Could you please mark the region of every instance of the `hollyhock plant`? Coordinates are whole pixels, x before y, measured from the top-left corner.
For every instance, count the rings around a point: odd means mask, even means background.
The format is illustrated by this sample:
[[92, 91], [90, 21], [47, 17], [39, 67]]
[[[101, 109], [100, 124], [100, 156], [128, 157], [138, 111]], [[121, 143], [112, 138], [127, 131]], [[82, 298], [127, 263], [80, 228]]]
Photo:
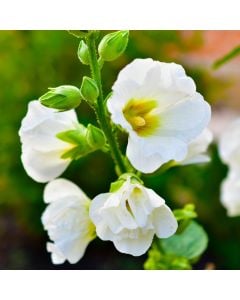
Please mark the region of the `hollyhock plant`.
[[[154, 259], [151, 263], [151, 269], [165, 268], [170, 269], [177, 265], [180, 268], [191, 267], [193, 257], [188, 256], [189, 249], [194, 252], [194, 263], [207, 246], [207, 236], [202, 228], [191, 220], [198, 217], [193, 204], [172, 211], [164, 200], [152, 189], [145, 186], [147, 179], [142, 173], [152, 173], [165, 164], [161, 171], [173, 165], [180, 165], [208, 162], [207, 149], [212, 140], [212, 135], [207, 128], [211, 113], [210, 106], [196, 90], [195, 82], [187, 76], [182, 66], [174, 63], [167, 63], [146, 59], [136, 59], [121, 70], [111, 92], [103, 91], [104, 86], [101, 75], [105, 62], [109, 63], [122, 55], [127, 47], [129, 32], [125, 30], [107, 34], [100, 39], [101, 34], [95, 30], [77, 31], [70, 32], [79, 39], [78, 57], [80, 62], [90, 68], [90, 76], [83, 76], [79, 87], [66, 84], [50, 89], [37, 100], [29, 102], [27, 114], [22, 121], [19, 133], [22, 145], [22, 163], [28, 175], [38, 182], [48, 182], [44, 190], [44, 200], [47, 206], [41, 218], [44, 228], [48, 233], [50, 240], [47, 244], [47, 251], [51, 253], [51, 259], [54, 264], [60, 264], [66, 261], [72, 264], [78, 262], [83, 256], [89, 243], [97, 236], [104, 241], [111, 241], [119, 252], [136, 256], [144, 255], [152, 245], [154, 252]], [[71, 162], [97, 150], [103, 151], [105, 155], [111, 155], [115, 172], [118, 179], [112, 183], [109, 193], [102, 191], [91, 201], [78, 186], [66, 179], [55, 179], [62, 174]], [[83, 100], [92, 109], [96, 117], [92, 124], [83, 125], [78, 122], [76, 110]], [[123, 141], [119, 142], [119, 131], [120, 127], [128, 133], [128, 139], [125, 156]], [[91, 177], [86, 179], [92, 184], [99, 179], [95, 171]], [[163, 239], [172, 245], [162, 254]], [[179, 243], [184, 246], [179, 255]], [[157, 176], [153, 182], [158, 183]]]
[[165, 238], [169, 237], [175, 233], [177, 228], [177, 222], [172, 212], [166, 204], [163, 198], [156, 194], [153, 190], [146, 188], [139, 183], [132, 183], [130, 177], [129, 177], [118, 190], [114, 192], [100, 194], [92, 200], [90, 208], [90, 217], [95, 225], [97, 235], [103, 240], [109, 240], [113, 242], [118, 251], [136, 256], [142, 255], [148, 250], [152, 243], [155, 234], [160, 238]]
[[60, 264], [67, 260], [73, 264], [80, 260], [84, 254], [89, 242], [95, 238], [95, 228], [89, 217], [89, 209], [90, 201], [80, 188], [70, 181], [65, 179], [59, 178], [48, 183], [44, 191], [44, 200], [48, 205], [42, 216], [42, 222], [44, 226], [44, 229], [48, 231], [48, 234], [53, 243], [47, 243], [47, 249], [52, 255], [52, 262], [55, 264]]
[[22, 156], [21, 156], [23, 165], [28, 175], [38, 182], [47, 182], [57, 177], [62, 174], [71, 162], [70, 158], [65, 159], [61, 158], [63, 154], [75, 146], [74, 145], [61, 140], [55, 136], [58, 133], [77, 128], [78, 120], [74, 110], [70, 110], [65, 112], [57, 112], [56, 110], [45, 107], [39, 101], [35, 100], [29, 103], [27, 113], [22, 122], [19, 132], [22, 144]]
[[132, 165], [138, 170], [144, 173], [151, 173], [158, 169], [162, 164], [172, 160], [181, 161], [186, 158], [188, 149], [188, 144], [200, 135], [209, 122], [211, 113], [210, 107], [200, 94], [196, 92], [196, 87], [194, 81], [186, 75], [182, 66], [174, 63], [165, 63], [149, 59], [136, 59], [121, 70], [116, 81], [113, 86], [113, 94], [109, 99], [107, 105], [108, 109], [111, 114], [111, 118], [114, 123], [119, 125], [127, 131], [129, 135], [126, 154]]

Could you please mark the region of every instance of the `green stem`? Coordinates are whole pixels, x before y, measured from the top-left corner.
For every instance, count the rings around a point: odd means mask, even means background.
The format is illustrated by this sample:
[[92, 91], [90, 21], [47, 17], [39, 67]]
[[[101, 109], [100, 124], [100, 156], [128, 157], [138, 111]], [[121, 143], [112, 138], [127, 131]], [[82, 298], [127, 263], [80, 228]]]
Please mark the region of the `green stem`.
[[96, 112], [100, 126], [104, 133], [108, 141], [113, 159], [117, 166], [121, 174], [128, 172], [127, 168], [124, 162], [122, 154], [119, 148], [117, 140], [113, 133], [109, 118], [106, 114], [104, 103], [104, 99], [103, 95], [101, 79], [101, 74], [98, 62], [96, 50], [95, 35], [93, 31], [86, 39], [87, 47], [88, 45], [90, 67], [93, 79], [94, 79], [98, 87], [99, 91], [99, 96], [97, 100]]

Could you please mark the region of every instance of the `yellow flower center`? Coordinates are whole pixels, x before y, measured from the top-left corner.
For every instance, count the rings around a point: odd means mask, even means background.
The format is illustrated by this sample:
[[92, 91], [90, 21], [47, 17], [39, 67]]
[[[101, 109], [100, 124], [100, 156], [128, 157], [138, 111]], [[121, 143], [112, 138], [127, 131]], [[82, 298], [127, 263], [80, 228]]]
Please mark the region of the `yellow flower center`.
[[146, 99], [144, 98], [140, 99], [136, 99], [132, 98], [134, 99], [130, 99], [123, 109], [123, 113], [126, 119], [131, 125], [134, 131], [140, 136], [145, 137], [153, 134], [154, 131], [159, 127], [160, 123], [159, 117], [157, 114], [157, 101], [152, 99]]

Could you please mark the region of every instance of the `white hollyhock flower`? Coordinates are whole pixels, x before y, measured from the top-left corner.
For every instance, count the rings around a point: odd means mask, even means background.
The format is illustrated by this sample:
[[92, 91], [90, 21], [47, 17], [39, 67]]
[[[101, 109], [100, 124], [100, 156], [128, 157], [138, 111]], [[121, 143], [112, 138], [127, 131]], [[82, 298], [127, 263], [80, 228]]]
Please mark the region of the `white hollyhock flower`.
[[223, 132], [220, 137], [219, 144], [219, 153], [222, 160], [232, 168], [240, 170], [240, 117], [229, 124]]
[[119, 74], [117, 80], [113, 86], [113, 94], [109, 99], [107, 105], [113, 122], [122, 126], [129, 134], [127, 149], [127, 155], [132, 165], [141, 172], [150, 173], [159, 168], [162, 164], [171, 160], [180, 161], [186, 159], [188, 148], [188, 144], [196, 138], [209, 123], [211, 112], [210, 107], [200, 94], [196, 92], [196, 87], [194, 81], [186, 75], [182, 66], [174, 63], [166, 63], [155, 61], [151, 59], [136, 59], [124, 68]]
[[92, 200], [90, 208], [90, 217], [95, 225], [97, 235], [103, 240], [109, 240], [113, 242], [118, 251], [136, 256], [144, 254], [151, 245], [155, 233], [160, 238], [166, 238], [174, 234], [177, 228], [177, 222], [172, 212], [165, 203], [165, 201], [152, 190], [144, 187], [138, 183], [131, 183], [129, 177], [128, 179], [117, 192], [100, 194]]
[[238, 216], [240, 215], [240, 171], [230, 170], [229, 174], [228, 175], [224, 180], [222, 183], [221, 188], [221, 196], [220, 200], [223, 205], [227, 210], [227, 214], [231, 217]]
[[74, 146], [57, 138], [56, 134], [60, 132], [75, 129], [78, 123], [76, 114], [74, 110], [72, 110], [65, 112], [58, 112], [54, 109], [50, 109], [40, 104], [40, 101], [35, 100], [30, 102], [28, 106], [28, 110], [26, 115], [22, 121], [19, 133], [22, 144], [22, 154], [21, 158], [25, 169], [28, 175], [38, 182], [47, 182], [61, 175], [71, 162], [71, 159], [62, 159], [60, 156]]
[[52, 260], [54, 264], [59, 264], [67, 260], [71, 263], [75, 263], [81, 259], [85, 252], [86, 248], [91, 240], [95, 238], [95, 228], [89, 217], [89, 209], [90, 201], [78, 186], [67, 180], [61, 178], [52, 181], [46, 185], [44, 192], [44, 200], [48, 205], [42, 216], [42, 222], [46, 231], [47, 229], [50, 239], [55, 243], [47, 243], [47, 250], [52, 253]]
[[199, 163], [205, 163], [210, 161], [210, 159], [206, 152], [210, 143], [213, 141], [213, 135], [209, 129], [205, 129], [201, 134], [188, 145], [188, 149], [187, 156], [184, 160], [180, 162], [181, 165], [185, 165]]

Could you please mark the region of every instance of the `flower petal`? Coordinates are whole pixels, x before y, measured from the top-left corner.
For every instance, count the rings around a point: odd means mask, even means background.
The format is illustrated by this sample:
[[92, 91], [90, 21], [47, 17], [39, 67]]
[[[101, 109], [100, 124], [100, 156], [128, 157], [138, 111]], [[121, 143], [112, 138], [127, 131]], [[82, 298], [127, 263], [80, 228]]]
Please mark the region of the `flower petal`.
[[208, 124], [210, 120], [211, 114], [210, 106], [203, 98], [200, 94], [196, 93], [196, 95], [183, 101], [179, 102], [165, 110], [160, 113], [160, 118], [161, 126], [160, 124], [158, 135], [162, 136], [173, 137], [177, 138], [185, 142], [190, 142], [199, 135]]
[[130, 254], [134, 256], [138, 256], [142, 255], [148, 250], [152, 243], [154, 232], [153, 230], [149, 230], [145, 232], [140, 231], [139, 229], [137, 233], [138, 237], [133, 238], [129, 237], [130, 238], [115, 239], [113, 242], [118, 251], [122, 253]]
[[178, 225], [178, 224], [172, 212], [167, 205], [163, 205], [155, 209], [152, 215], [152, 220], [156, 233], [156, 235], [160, 238], [165, 238], [169, 237], [175, 233], [177, 229]]
[[47, 245], [47, 251], [51, 253], [51, 259], [53, 264], [60, 264], [64, 263], [66, 259], [65, 258], [61, 252], [56, 246], [54, 243], [52, 243], [48, 242]]
[[113, 90], [119, 89], [118, 88], [118, 84], [124, 81], [133, 80], [138, 84], [142, 84], [148, 71], [155, 65], [155, 63], [152, 59], [148, 58], [149, 59], [136, 59], [134, 60], [120, 71], [117, 79], [113, 86]]
[[56, 137], [57, 133], [75, 128], [77, 122], [77, 118], [76, 114], [74, 110], [59, 113], [52, 109], [47, 108], [41, 105], [39, 101], [33, 101], [29, 103], [28, 111], [22, 122], [21, 127], [19, 131], [21, 142], [37, 150], [46, 152], [49, 151], [66, 148], [69, 145]]
[[220, 137], [219, 146], [219, 153], [221, 157], [222, 160], [226, 163], [230, 164], [231, 167], [236, 167], [240, 169], [240, 118], [239, 118], [234, 121], [230, 123], [221, 135]]
[[156, 137], [154, 136], [147, 139], [129, 136], [126, 154], [129, 160], [134, 167], [138, 170], [144, 173], [151, 173], [155, 171], [163, 164], [171, 160], [182, 160], [186, 157], [187, 153], [187, 144], [173, 137]]
[[60, 178], [59, 178], [52, 181], [47, 184], [44, 190], [44, 199], [45, 203], [50, 203], [67, 197], [78, 196], [81, 202], [82, 201], [88, 201], [87, 197], [83, 192], [77, 185], [66, 179]]
[[58, 151], [53, 151], [44, 153], [33, 149], [29, 147], [26, 147], [23, 143], [22, 148], [22, 155], [21, 157], [24, 168], [28, 175], [38, 182], [47, 182], [57, 177], [64, 172], [66, 168], [67, 168], [71, 161], [70, 159], [60, 159], [61, 153]]
[[240, 214], [240, 174], [239, 170], [230, 170], [230, 172], [228, 175], [224, 180], [221, 185], [221, 196], [220, 200], [223, 205], [227, 210], [227, 213], [229, 217], [239, 216]]

